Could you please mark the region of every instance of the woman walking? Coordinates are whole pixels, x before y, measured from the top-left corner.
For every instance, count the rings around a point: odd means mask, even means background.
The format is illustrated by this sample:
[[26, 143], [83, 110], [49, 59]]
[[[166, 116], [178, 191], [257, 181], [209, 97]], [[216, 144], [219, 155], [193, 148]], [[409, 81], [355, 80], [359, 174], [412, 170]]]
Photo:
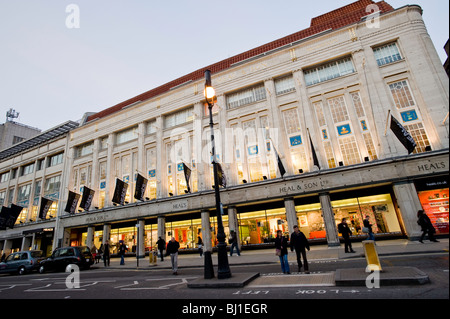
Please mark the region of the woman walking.
[[277, 234], [275, 241], [276, 255], [279, 256], [280, 261], [282, 270], [284, 274], [290, 274], [290, 270], [288, 260], [288, 250], [287, 252], [288, 243], [287, 238], [282, 235], [282, 231], [278, 229]]

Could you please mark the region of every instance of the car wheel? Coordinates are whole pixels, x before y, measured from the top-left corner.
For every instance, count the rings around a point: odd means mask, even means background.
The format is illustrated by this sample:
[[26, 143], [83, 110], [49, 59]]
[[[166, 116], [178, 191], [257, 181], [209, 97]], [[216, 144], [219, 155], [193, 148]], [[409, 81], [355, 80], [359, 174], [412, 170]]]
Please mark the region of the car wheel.
[[42, 274], [45, 272], [45, 268], [42, 264], [39, 268], [39, 273]]
[[25, 266], [24, 268], [23, 266], [18, 269], [18, 274], [20, 275], [24, 275], [26, 272]]

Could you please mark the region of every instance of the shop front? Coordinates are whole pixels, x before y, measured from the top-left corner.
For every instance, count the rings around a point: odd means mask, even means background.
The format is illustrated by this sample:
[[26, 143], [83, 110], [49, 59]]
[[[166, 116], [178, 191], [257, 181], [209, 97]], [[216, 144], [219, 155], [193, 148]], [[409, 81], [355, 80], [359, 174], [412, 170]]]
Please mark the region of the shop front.
[[[137, 232], [136, 221], [132, 222], [112, 224], [111, 227], [109, 241], [111, 248], [111, 253], [116, 254], [121, 241], [125, 244], [128, 250], [128, 253], [135, 253], [137, 245]], [[144, 237], [144, 243], [145, 251], [152, 250], [156, 245], [156, 241], [158, 240], [157, 233], [157, 227], [156, 222], [153, 218], [152, 220], [148, 220], [145, 226]], [[87, 245], [88, 241], [88, 231], [86, 227], [81, 229], [72, 229], [71, 233], [70, 242], [70, 246], [78, 246]], [[93, 243], [90, 248], [95, 248], [99, 249], [102, 245], [103, 239], [103, 226], [95, 226], [93, 234]]]
[[445, 176], [428, 179], [424, 179], [415, 181], [415, 185], [422, 208], [430, 219], [431, 222], [436, 230], [436, 234], [449, 234], [449, 197], [448, 176]]
[[377, 187], [366, 189], [360, 189], [356, 191], [350, 191], [331, 194], [330, 197], [336, 224], [336, 226], [345, 218], [354, 236], [367, 236], [362, 233], [363, 221], [369, 215], [369, 220], [372, 225], [372, 229], [375, 235], [382, 236], [402, 236], [402, 230], [399, 222], [398, 213], [394, 205], [391, 187]]
[[[202, 226], [201, 213], [194, 213], [169, 216], [166, 217], [165, 230], [165, 238], [166, 244], [173, 237], [180, 243], [180, 249], [193, 249], [198, 248], [199, 236], [202, 241], [209, 236], [204, 236], [204, 231], [210, 231], [211, 245], [213, 248], [218, 244], [217, 237], [217, 218], [214, 211], [209, 219], [210, 225], [210, 230], [204, 230]], [[222, 219], [226, 236], [228, 237], [230, 232], [228, 224], [228, 215], [223, 215]]]
[[[282, 231], [284, 235], [289, 237], [292, 232], [292, 225], [288, 225], [284, 201], [281, 201], [238, 207], [239, 232], [242, 245], [249, 245], [262, 244], [274, 242], [278, 230]], [[296, 223], [308, 239], [322, 241], [326, 240], [326, 236], [325, 227], [318, 196], [310, 196], [308, 197], [298, 198], [294, 199], [296, 215]]]

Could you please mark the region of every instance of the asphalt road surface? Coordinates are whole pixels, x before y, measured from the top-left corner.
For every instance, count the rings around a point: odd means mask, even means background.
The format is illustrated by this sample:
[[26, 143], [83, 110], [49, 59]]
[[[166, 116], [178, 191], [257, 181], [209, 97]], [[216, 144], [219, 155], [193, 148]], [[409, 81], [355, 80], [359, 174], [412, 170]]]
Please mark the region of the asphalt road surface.
[[[170, 270], [123, 270], [105, 269], [101, 266], [79, 273], [79, 286], [75, 286], [75, 275], [62, 272], [55, 273], [16, 275], [0, 275], [0, 299], [5, 303], [5, 299], [15, 299], [19, 301], [24, 299], [55, 300], [81, 299], [94, 301], [98, 299], [122, 300], [135, 299], [147, 299], [146, 305], [150, 307], [169, 309], [175, 313], [180, 314], [180, 318], [189, 318], [182, 311], [204, 311], [198, 318], [206, 317], [221, 318], [217, 316], [222, 312], [225, 318], [238, 318], [244, 309], [225, 304], [236, 302], [256, 305], [252, 313], [265, 310], [258, 307], [260, 303], [269, 303], [269, 311], [274, 311], [274, 300], [283, 300], [298, 299], [298, 301], [332, 299], [343, 300], [366, 299], [449, 299], [449, 253], [437, 253], [434, 254], [389, 256], [382, 259], [382, 266], [413, 266], [428, 274], [431, 282], [423, 285], [399, 286], [391, 286], [369, 289], [365, 287], [339, 287], [331, 285], [303, 286], [252, 287], [252, 283], [242, 288], [206, 289], [187, 288], [187, 282], [203, 276], [203, 268], [180, 268], [178, 276], [174, 276]], [[310, 262], [311, 275], [326, 273], [345, 268], [365, 268], [367, 262], [362, 258], [343, 260], [323, 260]], [[266, 265], [236, 266], [231, 267], [232, 273], [259, 272], [261, 276], [282, 277], [280, 264], [264, 264]], [[205, 307], [212, 304], [224, 306], [215, 310], [215, 314], [211, 315], [212, 309]], [[265, 317], [263, 312], [259, 318], [272, 318], [274, 315]], [[220, 298], [223, 303], [217, 303]], [[202, 305], [206, 308], [196, 308]]]

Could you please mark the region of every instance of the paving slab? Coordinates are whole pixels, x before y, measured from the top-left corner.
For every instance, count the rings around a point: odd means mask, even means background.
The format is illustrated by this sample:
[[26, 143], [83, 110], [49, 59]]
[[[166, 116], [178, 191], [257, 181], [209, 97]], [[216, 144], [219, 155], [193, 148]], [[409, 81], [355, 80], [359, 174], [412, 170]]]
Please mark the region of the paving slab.
[[318, 287], [335, 286], [335, 272], [326, 272], [322, 273], [316, 273], [304, 274], [300, 273], [287, 275], [283, 274], [265, 275], [259, 277], [254, 280], [248, 284], [247, 288], [257, 288], [274, 287], [278, 288], [287, 287]]
[[188, 282], [187, 286], [190, 288], [240, 288], [246, 285], [255, 278], [259, 277], [260, 273], [233, 273], [231, 277], [226, 279], [218, 279], [217, 277], [210, 279], [198, 278], [192, 281]]
[[[414, 267], [383, 267], [383, 271], [379, 272], [380, 286], [405, 285], [422, 285], [430, 282], [428, 275], [422, 271]], [[336, 269], [335, 280], [336, 286], [366, 286], [366, 280], [371, 273], [365, 272], [365, 269], [357, 268], [350, 268], [346, 269]]]

